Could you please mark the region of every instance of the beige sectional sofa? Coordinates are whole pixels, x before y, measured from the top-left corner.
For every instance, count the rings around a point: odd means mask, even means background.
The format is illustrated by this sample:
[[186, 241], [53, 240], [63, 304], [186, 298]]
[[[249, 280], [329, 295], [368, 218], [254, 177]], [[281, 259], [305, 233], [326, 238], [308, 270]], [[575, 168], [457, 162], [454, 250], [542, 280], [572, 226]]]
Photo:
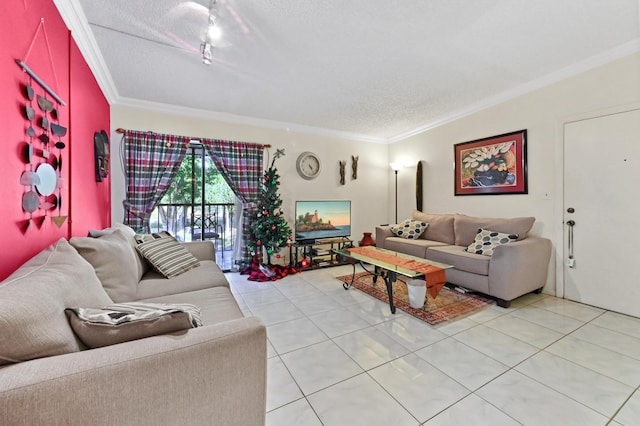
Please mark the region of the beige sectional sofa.
[[[451, 265], [454, 267], [446, 271], [447, 282], [471, 290], [479, 292], [495, 297], [499, 306], [509, 307], [511, 300], [533, 291], [541, 291], [546, 282], [552, 245], [549, 239], [528, 235], [535, 221], [534, 217], [510, 218], [483, 218], [458, 214], [428, 214], [415, 210], [412, 214], [412, 220], [428, 223], [426, 230], [416, 239], [406, 239], [395, 235], [389, 226], [376, 227], [376, 246], [383, 248]], [[517, 240], [494, 248], [493, 255], [478, 254], [464, 250], [473, 242], [480, 228], [507, 234], [517, 234]]]
[[[134, 425], [183, 424], [206, 425], [264, 425], [266, 409], [266, 328], [256, 317], [244, 317], [230, 290], [227, 280], [215, 263], [215, 254], [212, 242], [185, 243], [184, 247], [198, 259], [199, 265], [175, 277], [165, 278], [149, 268], [136, 253], [130, 230], [121, 227], [98, 238], [72, 238], [69, 242], [63, 239], [35, 256], [0, 284], [0, 424], [7, 425], [95, 425], [129, 424]], [[88, 349], [71, 327], [65, 313], [66, 308], [101, 308], [116, 302], [135, 301], [167, 304], [186, 303], [200, 307], [203, 326], [96, 348]]]

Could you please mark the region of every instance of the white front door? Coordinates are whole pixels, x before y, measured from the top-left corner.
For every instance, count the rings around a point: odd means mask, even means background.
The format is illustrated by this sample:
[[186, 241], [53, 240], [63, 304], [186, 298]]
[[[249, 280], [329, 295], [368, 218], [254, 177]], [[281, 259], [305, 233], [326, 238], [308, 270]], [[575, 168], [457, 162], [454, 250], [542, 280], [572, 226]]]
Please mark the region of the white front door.
[[[640, 318], [640, 110], [635, 110], [565, 124], [564, 159], [564, 281], [565, 297], [572, 300], [635, 316]], [[573, 258], [569, 257], [571, 227], [573, 231]]]

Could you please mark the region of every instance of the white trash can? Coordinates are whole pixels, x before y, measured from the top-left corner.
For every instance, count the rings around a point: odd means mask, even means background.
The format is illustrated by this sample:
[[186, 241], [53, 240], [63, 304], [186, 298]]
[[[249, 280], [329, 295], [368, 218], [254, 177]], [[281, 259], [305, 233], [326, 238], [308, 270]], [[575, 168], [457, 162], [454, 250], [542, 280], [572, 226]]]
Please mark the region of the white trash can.
[[426, 281], [422, 280], [409, 280], [407, 284], [409, 303], [412, 308], [419, 309], [423, 307], [425, 303], [426, 293]]

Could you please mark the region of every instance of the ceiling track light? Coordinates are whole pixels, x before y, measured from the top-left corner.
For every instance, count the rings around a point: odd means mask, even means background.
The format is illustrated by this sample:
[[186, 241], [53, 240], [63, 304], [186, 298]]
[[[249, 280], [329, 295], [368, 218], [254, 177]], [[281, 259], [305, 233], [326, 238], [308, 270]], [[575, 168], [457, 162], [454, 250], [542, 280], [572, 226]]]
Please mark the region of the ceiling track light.
[[219, 27], [215, 25], [217, 18], [216, 0], [212, 0], [209, 10], [209, 15], [207, 31], [206, 33], [204, 42], [201, 46], [202, 59], [204, 64], [209, 65], [213, 62], [213, 56], [212, 52], [213, 48], [213, 41], [219, 39], [221, 35], [221, 31]]
[[207, 42], [206, 42], [201, 45], [202, 60], [205, 65], [209, 65], [212, 63], [213, 59], [213, 55], [212, 51], [213, 49], [211, 44]]

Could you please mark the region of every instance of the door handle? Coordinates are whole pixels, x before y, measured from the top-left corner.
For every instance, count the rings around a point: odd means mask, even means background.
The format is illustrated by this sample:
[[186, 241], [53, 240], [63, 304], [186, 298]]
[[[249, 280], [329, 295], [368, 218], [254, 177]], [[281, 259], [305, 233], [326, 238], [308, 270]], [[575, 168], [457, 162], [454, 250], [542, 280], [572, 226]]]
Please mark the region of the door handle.
[[565, 222], [569, 226], [568, 231], [568, 254], [567, 265], [570, 269], [575, 267], [575, 262], [573, 250], [574, 248], [574, 232], [575, 220], [569, 220]]

